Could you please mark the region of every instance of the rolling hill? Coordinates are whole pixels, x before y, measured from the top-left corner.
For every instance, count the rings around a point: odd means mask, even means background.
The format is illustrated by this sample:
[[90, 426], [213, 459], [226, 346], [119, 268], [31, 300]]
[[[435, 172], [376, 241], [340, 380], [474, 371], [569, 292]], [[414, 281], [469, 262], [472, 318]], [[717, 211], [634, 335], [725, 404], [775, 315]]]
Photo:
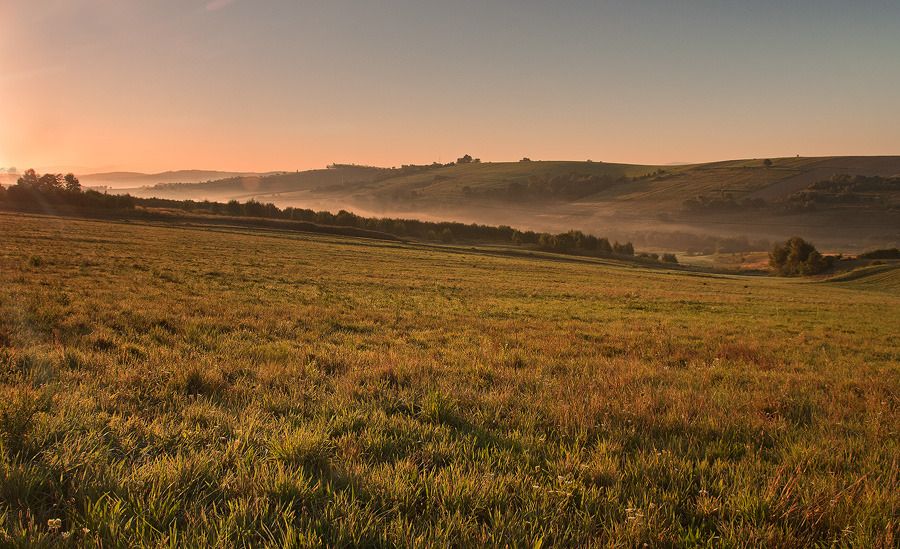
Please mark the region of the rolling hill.
[[234, 172], [210, 170], [178, 170], [151, 174], [136, 172], [110, 172], [83, 174], [78, 176], [83, 185], [96, 187], [125, 188], [131, 188], [161, 184], [182, 183], [195, 183], [237, 177], [246, 177], [272, 175], [276, 172], [264, 174], [253, 172]]
[[900, 294], [900, 262], [891, 262], [886, 264], [865, 266], [851, 271], [839, 274], [826, 280], [826, 282], [841, 285], [849, 288], [883, 292], [895, 295]]
[[391, 175], [391, 169], [360, 166], [341, 166], [335, 168], [292, 172], [281, 172], [270, 174], [234, 174], [227, 177], [196, 183], [185, 181], [162, 182], [149, 186], [130, 188], [121, 190], [137, 196], [169, 198], [188, 198], [199, 197], [205, 199], [226, 200], [235, 199], [244, 201], [253, 198], [275, 201], [281, 194], [304, 193], [326, 193], [345, 188], [346, 184], [357, 185]]
[[812, 187], [835, 178], [856, 176], [889, 178], [900, 175], [900, 156], [876, 157], [773, 158], [769, 166], [761, 158], [675, 166], [637, 165], [591, 162], [541, 161], [412, 166], [395, 169], [340, 165], [329, 169], [263, 176], [234, 177], [198, 184], [166, 184], [128, 190], [137, 196], [273, 202], [278, 205], [336, 210], [344, 208], [368, 215], [385, 215], [511, 225], [527, 229], [561, 231], [574, 228], [634, 240], [642, 245], [684, 249], [685, 243], [673, 240], [671, 235], [679, 233], [772, 240], [798, 234], [815, 239], [827, 248], [853, 250], [900, 243], [900, 185], [893, 179], [875, 191], [833, 192]]

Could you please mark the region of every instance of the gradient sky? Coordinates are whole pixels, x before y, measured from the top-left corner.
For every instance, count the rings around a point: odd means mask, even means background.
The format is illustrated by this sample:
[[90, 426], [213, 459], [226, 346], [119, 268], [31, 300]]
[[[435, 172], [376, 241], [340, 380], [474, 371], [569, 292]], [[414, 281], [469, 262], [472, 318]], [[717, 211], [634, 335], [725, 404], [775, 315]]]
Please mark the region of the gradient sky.
[[121, 169], [148, 171], [189, 168], [240, 170], [306, 169], [343, 161], [386, 166], [452, 160], [467, 152], [484, 160], [571, 159], [658, 163], [773, 156], [851, 154], [900, 154], [900, 0], [764, 0], [692, 1], [396, 0], [1, 0], [0, 15], [0, 166], [85, 171]]

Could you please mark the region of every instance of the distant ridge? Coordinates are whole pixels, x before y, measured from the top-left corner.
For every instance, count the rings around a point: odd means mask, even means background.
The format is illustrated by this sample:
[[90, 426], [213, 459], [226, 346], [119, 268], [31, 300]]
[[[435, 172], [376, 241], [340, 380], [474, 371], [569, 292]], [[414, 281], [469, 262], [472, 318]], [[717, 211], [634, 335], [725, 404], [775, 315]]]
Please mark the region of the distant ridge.
[[150, 174], [146, 173], [125, 171], [113, 172], [94, 173], [79, 175], [81, 182], [89, 186], [128, 187], [151, 186], [158, 184], [183, 183], [198, 183], [208, 181], [251, 176], [258, 177], [272, 175], [283, 172], [239, 172], [212, 170], [176, 170]]

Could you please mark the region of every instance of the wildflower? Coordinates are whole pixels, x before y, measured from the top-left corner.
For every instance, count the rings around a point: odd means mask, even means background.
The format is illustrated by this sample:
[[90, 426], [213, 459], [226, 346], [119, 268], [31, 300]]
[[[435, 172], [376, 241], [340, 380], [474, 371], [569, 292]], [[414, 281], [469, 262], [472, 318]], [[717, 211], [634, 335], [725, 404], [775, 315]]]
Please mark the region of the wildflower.
[[48, 527], [51, 531], [58, 531], [61, 527], [62, 523], [61, 519], [57, 518], [53, 518], [55, 519], [48, 519], [47, 523]]

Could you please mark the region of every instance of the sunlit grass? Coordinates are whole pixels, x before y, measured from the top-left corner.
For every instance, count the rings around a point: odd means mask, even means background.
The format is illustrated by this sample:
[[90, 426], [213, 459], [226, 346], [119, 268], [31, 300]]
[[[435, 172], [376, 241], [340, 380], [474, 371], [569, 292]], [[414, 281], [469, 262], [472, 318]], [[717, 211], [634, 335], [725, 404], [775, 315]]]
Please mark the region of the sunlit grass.
[[822, 545], [892, 546], [897, 544], [900, 305], [897, 293], [866, 285], [704, 275], [606, 264], [500, 257], [372, 241], [292, 234], [199, 229], [0, 215], [0, 523], [6, 544], [203, 545], [556, 545], [686, 545], [699, 544], [794, 546]]

